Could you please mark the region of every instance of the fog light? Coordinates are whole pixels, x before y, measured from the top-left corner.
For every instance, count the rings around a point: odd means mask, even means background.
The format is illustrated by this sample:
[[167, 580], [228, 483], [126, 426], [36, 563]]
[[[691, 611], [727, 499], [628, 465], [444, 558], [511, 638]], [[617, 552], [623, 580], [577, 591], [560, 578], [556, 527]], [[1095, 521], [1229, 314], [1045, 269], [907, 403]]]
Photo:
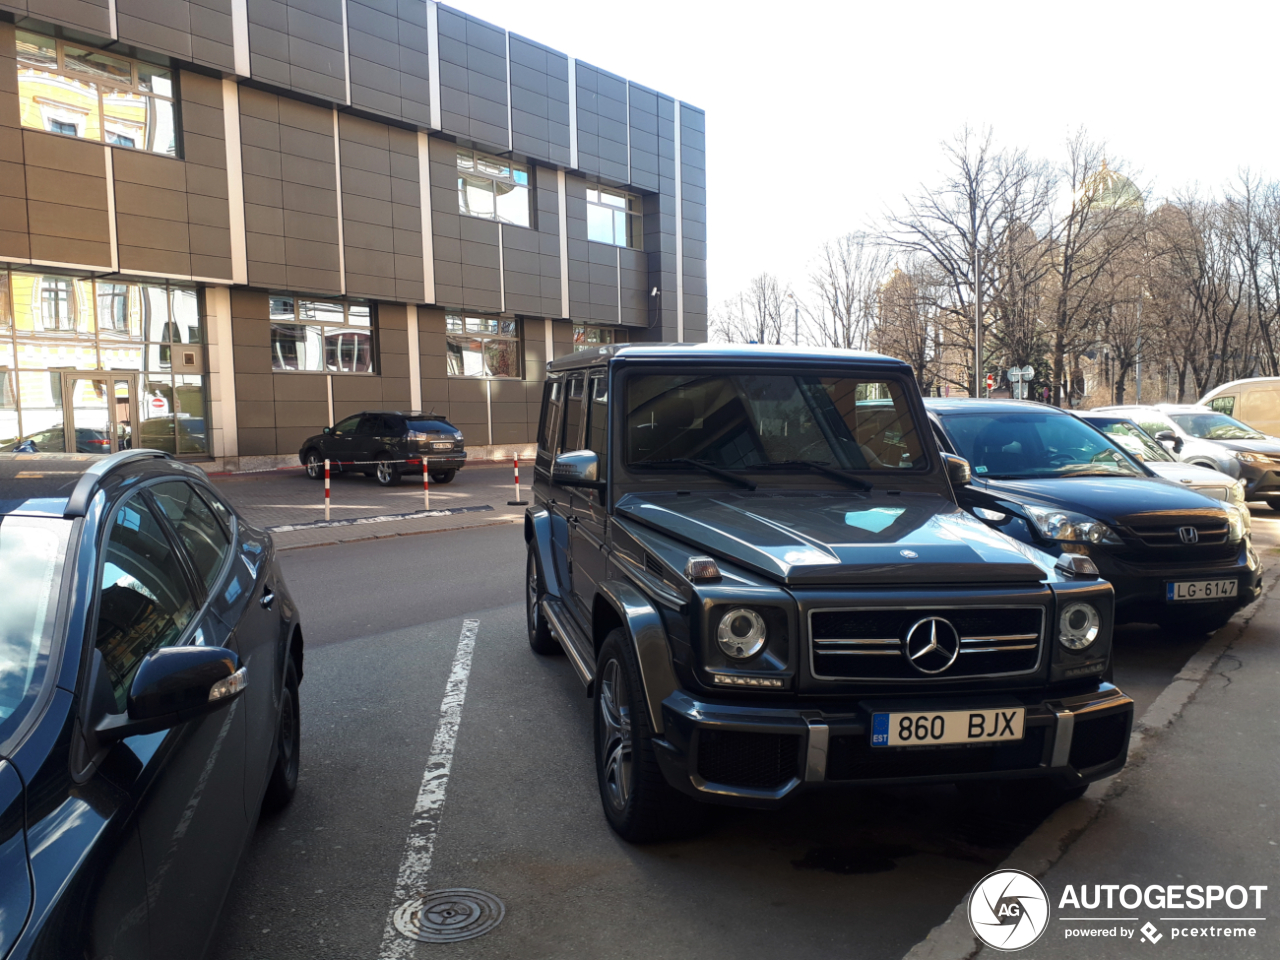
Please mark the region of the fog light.
[[744, 660], [756, 655], [765, 645], [767, 632], [764, 620], [757, 612], [748, 608], [732, 608], [723, 615], [717, 629], [717, 640], [722, 651], [732, 659]]
[[712, 681], [717, 685], [774, 688], [783, 688], [783, 680], [776, 678], [772, 678], [749, 676], [742, 676], [715, 674]]
[[1075, 651], [1083, 650], [1093, 643], [1100, 631], [1101, 622], [1098, 612], [1090, 603], [1074, 602], [1065, 607], [1060, 616], [1059, 624], [1060, 628], [1059, 641], [1066, 648]]

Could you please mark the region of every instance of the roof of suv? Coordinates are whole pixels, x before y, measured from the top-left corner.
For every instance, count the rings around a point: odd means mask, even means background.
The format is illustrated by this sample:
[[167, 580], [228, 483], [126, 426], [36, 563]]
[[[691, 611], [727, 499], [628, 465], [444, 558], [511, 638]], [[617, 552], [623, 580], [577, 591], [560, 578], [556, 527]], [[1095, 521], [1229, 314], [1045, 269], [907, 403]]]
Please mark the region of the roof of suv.
[[629, 343], [608, 345], [580, 351], [555, 360], [547, 365], [552, 372], [607, 364], [612, 360], [665, 360], [676, 362], [752, 361], [757, 362], [852, 362], [908, 370], [910, 366], [903, 361], [873, 352], [836, 349], [753, 344], [661, 343]]
[[1015, 411], [1061, 414], [1068, 414], [1067, 410], [1037, 402], [1006, 399], [960, 398], [948, 398], [926, 397], [925, 402], [926, 409], [942, 413], [1007, 413]]

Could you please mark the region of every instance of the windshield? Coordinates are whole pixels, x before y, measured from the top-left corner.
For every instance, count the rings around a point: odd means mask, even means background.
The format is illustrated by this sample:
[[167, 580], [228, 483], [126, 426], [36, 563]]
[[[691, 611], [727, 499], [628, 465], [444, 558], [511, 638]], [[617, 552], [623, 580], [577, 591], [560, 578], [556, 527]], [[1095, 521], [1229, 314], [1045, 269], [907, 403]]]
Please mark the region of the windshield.
[[1116, 442], [1131, 452], [1141, 454], [1147, 461], [1166, 462], [1176, 462], [1175, 458], [1171, 455], [1156, 441], [1133, 422], [1119, 419], [1087, 418], [1089, 422], [1105, 433], [1114, 438]]
[[902, 383], [895, 380], [772, 374], [706, 375], [635, 374], [627, 377], [625, 446], [627, 466], [654, 465], [693, 460], [721, 470], [745, 471], [775, 465], [794, 466], [800, 471], [805, 463], [824, 465], [836, 470], [875, 471], [926, 470], [928, 466]]
[[1185, 431], [1193, 437], [1215, 440], [1264, 439], [1265, 435], [1232, 418], [1220, 413], [1205, 412], [1188, 414], [1176, 413], [1171, 414], [1172, 419]]
[[409, 420], [406, 426], [411, 433], [441, 433], [450, 436], [457, 432], [455, 427], [443, 420]]
[[7, 735], [28, 711], [39, 692], [48, 663], [62, 569], [71, 522], [58, 519], [7, 516], [0, 519], [0, 583], [4, 584], [6, 598], [0, 605], [0, 736]]
[[1134, 462], [1104, 436], [1072, 416], [1059, 413], [1020, 411], [1005, 413], [946, 414], [942, 420], [960, 455], [969, 461], [974, 475], [992, 479], [1021, 479], [1081, 476], [1146, 476]]

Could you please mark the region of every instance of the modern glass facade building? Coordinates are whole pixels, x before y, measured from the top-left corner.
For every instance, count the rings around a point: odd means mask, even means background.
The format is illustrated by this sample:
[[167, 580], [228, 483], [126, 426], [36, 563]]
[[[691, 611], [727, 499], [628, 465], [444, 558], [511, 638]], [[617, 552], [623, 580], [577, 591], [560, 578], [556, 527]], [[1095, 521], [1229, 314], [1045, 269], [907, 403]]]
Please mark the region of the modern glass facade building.
[[706, 340], [704, 115], [695, 107], [430, 0], [392, 5], [335, 0], [4, 0], [0, 4], [0, 449], [107, 451], [141, 444], [233, 469], [290, 459], [303, 438], [359, 409], [432, 409], [462, 427], [470, 446], [502, 456], [533, 441], [545, 361], [572, 351], [625, 340]]

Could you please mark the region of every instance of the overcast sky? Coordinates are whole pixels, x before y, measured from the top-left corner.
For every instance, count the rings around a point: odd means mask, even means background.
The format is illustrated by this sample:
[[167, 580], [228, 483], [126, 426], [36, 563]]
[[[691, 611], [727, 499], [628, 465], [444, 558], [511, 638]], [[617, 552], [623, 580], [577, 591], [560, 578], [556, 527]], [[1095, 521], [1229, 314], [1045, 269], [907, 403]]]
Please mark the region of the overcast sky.
[[800, 288], [806, 287], [810, 261], [821, 242], [872, 224], [883, 211], [940, 174], [940, 144], [966, 125], [992, 127], [998, 141], [1056, 161], [1069, 132], [1082, 124], [1107, 146], [1114, 163], [1162, 197], [1194, 185], [1217, 190], [1244, 166], [1279, 178], [1280, 3], [1141, 3], [1104, 0], [1087, 5], [1039, 2], [708, 2], [702, 0], [452, 0], [462, 10], [704, 109], [707, 114], [708, 265], [711, 307], [739, 292], [754, 274], [768, 270]]

